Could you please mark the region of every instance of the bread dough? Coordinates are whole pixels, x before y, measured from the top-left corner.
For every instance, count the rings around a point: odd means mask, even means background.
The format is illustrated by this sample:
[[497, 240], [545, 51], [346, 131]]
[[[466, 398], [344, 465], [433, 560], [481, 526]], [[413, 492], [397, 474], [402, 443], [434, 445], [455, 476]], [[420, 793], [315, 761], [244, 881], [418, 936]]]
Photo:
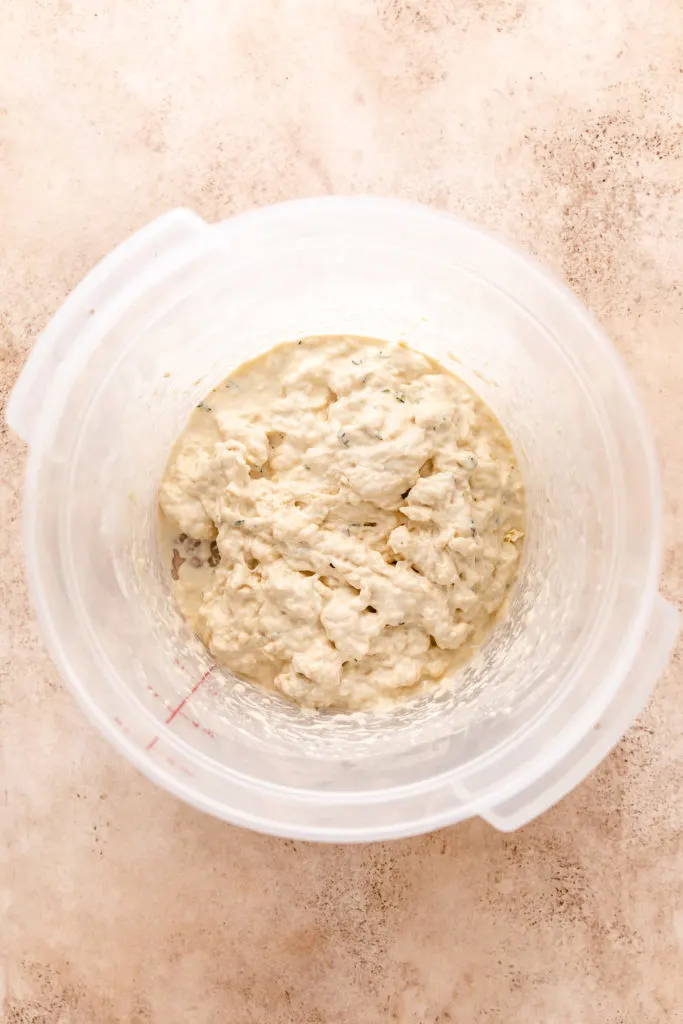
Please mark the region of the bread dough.
[[435, 685], [454, 664], [475, 649], [501, 609], [518, 565], [525, 515], [523, 483], [509, 441], [498, 421], [469, 387], [434, 361], [408, 347], [358, 337], [313, 337], [283, 345], [235, 371], [198, 405], [172, 453], [159, 492], [176, 599], [184, 615], [219, 663], [248, 680], [277, 691], [298, 704], [341, 709], [371, 708], [408, 697]]

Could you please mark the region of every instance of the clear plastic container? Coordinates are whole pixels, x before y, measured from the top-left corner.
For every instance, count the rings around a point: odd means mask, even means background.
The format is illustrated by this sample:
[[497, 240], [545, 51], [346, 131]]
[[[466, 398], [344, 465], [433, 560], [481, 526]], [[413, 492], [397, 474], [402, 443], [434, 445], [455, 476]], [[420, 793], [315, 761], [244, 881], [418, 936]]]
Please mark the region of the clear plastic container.
[[[640, 710], [668, 657], [677, 629], [677, 612], [657, 595], [660, 560], [660, 483], [650, 431], [623, 366], [601, 331], [573, 296], [521, 254], [481, 231], [444, 213], [394, 200], [328, 198], [288, 203], [245, 214], [213, 227], [186, 211], [171, 212], [136, 234], [95, 268], [64, 304], [35, 346], [9, 402], [7, 421], [30, 445], [25, 487], [23, 531], [30, 589], [48, 650], [89, 716], [113, 744], [146, 775], [190, 803], [234, 823], [273, 834], [330, 841], [362, 841], [410, 835], [480, 815], [502, 830], [516, 828], [548, 807], [585, 777], [621, 736]], [[472, 385], [494, 409], [516, 445], [528, 489], [530, 521], [522, 570], [507, 619], [498, 626], [476, 660], [460, 670], [453, 688], [381, 716], [306, 714], [217, 670], [176, 611], [156, 548], [156, 491], [169, 450], [199, 398], [239, 363], [285, 339], [340, 331], [407, 341], [447, 364]]]

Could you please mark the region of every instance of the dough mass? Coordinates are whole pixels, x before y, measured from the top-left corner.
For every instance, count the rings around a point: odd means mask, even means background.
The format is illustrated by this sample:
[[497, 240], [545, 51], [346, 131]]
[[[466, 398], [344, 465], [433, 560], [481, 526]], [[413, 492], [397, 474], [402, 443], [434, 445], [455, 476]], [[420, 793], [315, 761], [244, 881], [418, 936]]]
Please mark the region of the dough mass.
[[524, 528], [524, 494], [518, 467], [503, 428], [469, 387], [438, 364], [405, 346], [351, 337], [319, 337], [283, 345], [232, 373], [197, 407], [171, 455], [159, 493], [167, 558], [172, 561], [173, 589], [182, 612], [219, 662], [247, 680], [275, 690], [301, 705], [347, 709], [369, 708], [400, 700], [433, 687], [450, 667], [473, 651], [501, 608], [517, 567]]

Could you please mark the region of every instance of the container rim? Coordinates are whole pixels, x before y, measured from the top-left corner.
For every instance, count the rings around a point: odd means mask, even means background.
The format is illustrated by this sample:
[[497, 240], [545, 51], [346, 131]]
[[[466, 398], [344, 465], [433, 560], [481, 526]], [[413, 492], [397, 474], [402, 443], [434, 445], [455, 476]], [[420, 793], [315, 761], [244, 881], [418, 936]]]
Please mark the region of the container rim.
[[[593, 726], [610, 702], [634, 660], [649, 624], [657, 589], [661, 555], [661, 487], [657, 457], [651, 430], [638, 396], [619, 355], [597, 322], [567, 287], [520, 250], [490, 232], [449, 213], [404, 200], [363, 196], [330, 196], [284, 202], [246, 211], [213, 226], [213, 230], [228, 236], [236, 231], [296, 215], [314, 218], [322, 208], [380, 209], [389, 215], [453, 222], [460, 232], [488, 240], [520, 262], [528, 275], [533, 275], [557, 293], [572, 310], [612, 368], [617, 388], [627, 397], [634, 414], [634, 430], [640, 437], [649, 471], [647, 489], [654, 527], [649, 543], [646, 578], [638, 610], [609, 678], [600, 681], [596, 692], [558, 738], [550, 760], [545, 754], [544, 771], [557, 762], [574, 745], [577, 736]], [[53, 660], [86, 712], [108, 739], [147, 776], [188, 802], [215, 815], [256, 830], [297, 837], [356, 841], [367, 833], [365, 829], [279, 829], [267, 820], [235, 813], [172, 776], [117, 729], [114, 723], [90, 696], [87, 688], [73, 671], [55, 633], [50, 612], [42, 592], [37, 565], [33, 562], [27, 566], [29, 585], [39, 621]], [[29, 454], [24, 492], [23, 538], [25, 549], [30, 551], [37, 520], [36, 492], [42, 463], [37, 453], [49, 432], [52, 419], [63, 407], [47, 400], [41, 410]], [[474, 813], [483, 801], [476, 799], [424, 822], [373, 832], [373, 838], [408, 835], [444, 825]], [[290, 798], [317, 802], [310, 791], [276, 786], [226, 772], [221, 765], [227, 781], [274, 792], [285, 790]], [[451, 783], [459, 768], [416, 785], [421, 792]], [[332, 802], [339, 805], [345, 800], [368, 802], [371, 792], [346, 793], [335, 792]], [[416, 789], [412, 784], [372, 792], [377, 797], [395, 797]], [[514, 734], [519, 743], [539, 721], [538, 715]], [[165, 729], [174, 745], [182, 746], [184, 755], [199, 753]], [[329, 802], [332, 794], [326, 793], [325, 800]], [[164, 732], [160, 722], [154, 727]]]

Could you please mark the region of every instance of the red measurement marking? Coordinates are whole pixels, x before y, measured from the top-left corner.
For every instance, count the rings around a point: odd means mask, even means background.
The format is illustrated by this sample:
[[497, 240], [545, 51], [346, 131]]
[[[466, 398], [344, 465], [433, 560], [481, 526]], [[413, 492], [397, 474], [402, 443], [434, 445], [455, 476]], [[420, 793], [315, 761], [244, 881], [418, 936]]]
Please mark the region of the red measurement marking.
[[170, 757], [166, 757], [165, 759], [168, 763], [177, 768], [186, 775], [194, 777], [194, 773], [186, 767], [178, 763], [174, 758]]
[[[191, 690], [171, 712], [165, 723], [167, 725], [180, 713], [186, 704], [196, 693], [202, 685], [208, 678], [216, 667], [215, 664], [209, 668], [193, 687]], [[148, 745], [146, 749], [151, 750], [155, 745], [159, 737], [155, 736]]]
[[[185, 711], [179, 713], [195, 728], [199, 729], [211, 738], [215, 738], [214, 732], [204, 726]], [[145, 688], [154, 698], [162, 701], [169, 712], [173, 710], [173, 703], [162, 699], [160, 695], [149, 683]], [[217, 691], [211, 688], [206, 691], [217, 696]], [[185, 671], [184, 667], [176, 660], [176, 664], [180, 666], [183, 671]]]

